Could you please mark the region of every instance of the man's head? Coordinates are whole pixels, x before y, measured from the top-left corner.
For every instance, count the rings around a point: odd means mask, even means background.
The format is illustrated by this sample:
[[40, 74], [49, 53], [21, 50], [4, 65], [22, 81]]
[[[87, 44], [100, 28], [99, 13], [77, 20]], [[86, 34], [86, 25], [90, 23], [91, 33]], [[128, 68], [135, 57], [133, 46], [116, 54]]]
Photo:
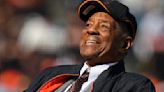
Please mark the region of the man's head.
[[131, 46], [133, 42], [133, 40], [135, 36], [136, 31], [136, 27], [137, 27], [135, 19], [133, 15], [129, 13], [129, 8], [124, 5], [118, 2], [119, 1], [105, 0], [85, 0], [79, 7], [78, 13], [81, 19], [85, 22], [86, 22], [86, 26], [82, 32], [81, 36], [80, 47], [80, 53], [86, 60], [89, 65], [94, 66], [94, 65], [108, 63], [116, 61], [123, 59], [126, 54], [128, 50]]

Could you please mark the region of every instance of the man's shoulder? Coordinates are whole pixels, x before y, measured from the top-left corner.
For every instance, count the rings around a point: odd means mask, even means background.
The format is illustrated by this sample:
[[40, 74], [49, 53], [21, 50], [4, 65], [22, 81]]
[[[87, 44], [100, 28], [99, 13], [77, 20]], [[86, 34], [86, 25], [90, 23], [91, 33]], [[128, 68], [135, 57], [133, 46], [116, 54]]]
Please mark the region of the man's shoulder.
[[129, 72], [125, 72], [125, 75], [124, 73], [123, 77], [128, 78], [130, 79], [128, 80], [134, 80], [132, 81], [140, 79], [142, 80], [146, 80], [149, 79], [145, 76], [141, 74]]
[[45, 69], [45, 70], [42, 71], [43, 74], [48, 74], [46, 73], [50, 74], [54, 74], [52, 75], [57, 74], [70, 73], [74, 73], [72, 74], [76, 73], [75, 74], [79, 72], [79, 71], [82, 66], [80, 65], [60, 65], [58, 66], [50, 67]]
[[59, 65], [57, 66], [49, 67], [44, 70], [45, 71], [56, 71], [62, 69], [68, 69], [81, 68], [81, 65]]
[[121, 80], [120, 81], [122, 82], [135, 84], [139, 84], [144, 83], [142, 84], [150, 82], [151, 84], [151, 80], [146, 77], [146, 76], [139, 74], [135, 73], [125, 72], [122, 76]]
[[155, 89], [153, 83], [152, 84], [151, 80], [144, 76], [140, 74], [125, 72], [119, 79], [118, 81], [117, 79], [117, 82], [115, 86], [115, 90], [117, 90], [117, 92], [155, 92]]

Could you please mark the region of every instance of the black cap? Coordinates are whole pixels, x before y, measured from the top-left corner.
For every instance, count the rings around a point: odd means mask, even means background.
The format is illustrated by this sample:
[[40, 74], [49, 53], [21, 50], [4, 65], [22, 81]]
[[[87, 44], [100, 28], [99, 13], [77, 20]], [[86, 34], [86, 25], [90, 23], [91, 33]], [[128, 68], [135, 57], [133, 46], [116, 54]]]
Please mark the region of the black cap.
[[91, 16], [95, 13], [98, 12], [106, 12], [111, 16], [117, 21], [119, 21], [127, 25], [128, 29], [130, 29], [130, 33], [134, 39], [136, 33], [137, 27], [137, 25], [135, 17], [129, 12], [129, 8], [123, 4], [118, 1], [114, 0], [83, 0], [83, 1], [80, 5], [78, 9], [78, 14], [81, 19], [86, 22], [89, 18]]

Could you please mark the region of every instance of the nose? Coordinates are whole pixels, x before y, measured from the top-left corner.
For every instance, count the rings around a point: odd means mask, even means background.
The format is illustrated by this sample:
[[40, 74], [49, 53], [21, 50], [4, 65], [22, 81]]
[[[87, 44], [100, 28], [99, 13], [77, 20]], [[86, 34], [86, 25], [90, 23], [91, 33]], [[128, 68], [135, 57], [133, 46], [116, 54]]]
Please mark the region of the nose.
[[98, 35], [99, 33], [97, 26], [98, 25], [92, 25], [87, 31], [88, 34], [93, 35]]

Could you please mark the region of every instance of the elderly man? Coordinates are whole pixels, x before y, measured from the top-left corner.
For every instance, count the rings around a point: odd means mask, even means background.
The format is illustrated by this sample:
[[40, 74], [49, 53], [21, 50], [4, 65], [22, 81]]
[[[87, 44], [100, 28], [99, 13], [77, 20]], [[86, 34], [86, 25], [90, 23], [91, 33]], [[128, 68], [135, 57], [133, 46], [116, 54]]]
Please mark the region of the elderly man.
[[80, 44], [80, 52], [81, 56], [85, 59], [84, 65], [68, 65], [60, 66], [49, 68], [42, 72], [34, 81], [25, 92], [82, 92], [155, 92], [154, 87], [150, 80], [143, 76], [137, 74], [125, 72], [123, 60], [127, 53], [129, 48], [132, 46], [136, 31], [137, 27], [136, 21], [134, 16], [130, 13], [128, 7], [124, 5], [117, 1], [111, 0], [85, 0], [79, 5], [78, 12], [79, 16], [86, 24], [85, 28], [82, 30]]

